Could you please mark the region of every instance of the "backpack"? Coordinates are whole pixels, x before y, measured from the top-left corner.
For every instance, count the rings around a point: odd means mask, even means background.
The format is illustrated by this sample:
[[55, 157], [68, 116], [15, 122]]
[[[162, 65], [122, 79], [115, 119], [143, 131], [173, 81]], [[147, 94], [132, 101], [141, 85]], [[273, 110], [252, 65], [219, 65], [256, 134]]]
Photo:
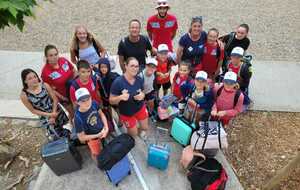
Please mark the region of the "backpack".
[[[100, 58], [100, 56], [99, 49], [96, 42], [94, 38], [92, 40], [92, 44], [94, 48], [96, 51], [96, 52]], [[77, 41], [77, 48], [75, 51], [74, 49], [75, 55], [78, 59], [79, 57], [79, 46]]]
[[109, 170], [118, 162], [123, 158], [124, 158], [129, 151], [135, 146], [135, 142], [134, 138], [127, 134], [121, 134], [115, 138], [110, 142], [106, 145], [104, 147], [101, 153], [97, 158], [97, 163], [98, 167], [102, 170]]
[[[233, 107], [235, 107], [237, 105], [239, 97], [240, 97], [241, 91], [239, 90], [237, 90], [234, 97], [234, 103]], [[220, 95], [221, 93], [224, 88], [224, 85], [222, 85], [218, 90], [216, 94], [216, 100]]]
[[[229, 35], [229, 38], [225, 46], [224, 47], [224, 52], [226, 52], [226, 50], [227, 50], [234, 39], [235, 35], [235, 32], [231, 32]], [[226, 57], [229, 55], [224, 56]]]
[[190, 181], [192, 190], [224, 190], [228, 179], [228, 177], [226, 172], [222, 165], [214, 158], [205, 158], [205, 159], [198, 157], [194, 157], [192, 161], [189, 166], [189, 170], [187, 176], [188, 180]]

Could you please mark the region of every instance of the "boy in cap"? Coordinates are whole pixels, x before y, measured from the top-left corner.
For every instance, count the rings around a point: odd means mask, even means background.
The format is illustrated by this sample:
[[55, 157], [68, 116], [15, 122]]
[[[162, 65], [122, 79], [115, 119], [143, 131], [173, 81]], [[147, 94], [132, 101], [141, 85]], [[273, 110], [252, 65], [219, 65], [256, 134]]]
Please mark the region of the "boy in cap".
[[173, 50], [172, 41], [174, 38], [176, 34], [178, 28], [177, 21], [176, 17], [174, 15], [168, 14], [168, 9], [169, 11], [170, 7], [167, 0], [157, 0], [157, 4], [156, 8], [158, 13], [148, 18], [147, 25], [147, 30], [149, 37], [151, 40], [155, 48], [158, 48], [159, 44], [167, 44], [168, 48], [172, 53]]
[[104, 114], [101, 110], [97, 102], [93, 101], [89, 92], [86, 88], [79, 88], [75, 93], [76, 99], [78, 106], [76, 109], [74, 118], [75, 124], [75, 129], [79, 139], [83, 143], [87, 142], [87, 143], [91, 152], [92, 159], [96, 161], [97, 156], [99, 155], [102, 147], [100, 141], [107, 136], [109, 130], [107, 120]]
[[168, 54], [169, 50], [167, 45], [165, 44], [160, 44], [158, 47], [157, 58], [156, 82], [156, 85], [158, 93], [162, 85], [163, 89], [163, 95], [166, 95], [171, 86], [170, 77], [172, 62], [168, 58]]
[[250, 62], [245, 59], [243, 59], [244, 53], [244, 49], [240, 47], [234, 47], [232, 51], [230, 57], [230, 62], [228, 65], [228, 71], [232, 71], [232, 72], [236, 73], [237, 77], [237, 81], [240, 86], [240, 90], [242, 91], [245, 96], [244, 104], [247, 105], [251, 104], [250, 103], [250, 100], [248, 96], [248, 89], [251, 77], [252, 77], [252, 66]]
[[154, 107], [154, 101], [156, 97], [156, 92], [154, 88], [155, 74], [155, 73], [157, 66], [157, 61], [156, 59], [151, 57], [147, 57], [146, 60], [146, 68], [139, 74], [140, 76], [143, 80], [143, 91], [145, 95], [145, 101], [146, 101], [149, 113], [153, 115]]
[[225, 128], [227, 126], [230, 120], [243, 111], [243, 105], [244, 97], [243, 93], [240, 92], [237, 81], [237, 76], [235, 72], [230, 71], [225, 74], [223, 81], [221, 84], [215, 83], [214, 92], [215, 98], [215, 102], [212, 108], [211, 114], [214, 120], [215, 119], [221, 120]]

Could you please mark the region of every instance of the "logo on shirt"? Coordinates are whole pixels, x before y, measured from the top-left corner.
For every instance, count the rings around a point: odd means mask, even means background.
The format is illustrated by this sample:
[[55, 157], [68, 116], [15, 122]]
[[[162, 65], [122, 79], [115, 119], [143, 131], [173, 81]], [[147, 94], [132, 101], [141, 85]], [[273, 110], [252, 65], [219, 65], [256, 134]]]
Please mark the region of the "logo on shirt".
[[97, 117], [96, 116], [97, 112], [95, 111], [91, 112], [91, 113], [88, 118], [88, 124], [92, 126], [96, 126], [97, 124]]
[[160, 26], [159, 22], [152, 22], [151, 24], [152, 28], [160, 28]]
[[62, 66], [63, 69], [66, 73], [69, 69], [69, 66], [67, 62], [65, 62]]
[[167, 21], [165, 24], [165, 28], [170, 28], [174, 26], [175, 22], [173, 21]]
[[55, 71], [51, 73], [50, 73], [49, 77], [53, 80], [57, 79], [61, 77], [61, 74], [56, 71]]
[[192, 52], [193, 51], [193, 47], [190, 46], [188, 49], [189, 52]]
[[217, 50], [215, 49], [213, 49], [211, 53], [211, 55], [216, 56], [217, 54]]

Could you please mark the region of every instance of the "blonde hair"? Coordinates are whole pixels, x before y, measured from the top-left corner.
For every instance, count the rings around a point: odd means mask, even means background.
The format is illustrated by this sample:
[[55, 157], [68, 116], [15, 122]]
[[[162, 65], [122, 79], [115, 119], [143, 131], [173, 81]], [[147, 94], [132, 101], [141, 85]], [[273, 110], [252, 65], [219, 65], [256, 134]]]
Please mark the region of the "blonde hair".
[[86, 27], [82, 25], [79, 25], [75, 27], [75, 29], [71, 44], [71, 50], [73, 51], [77, 51], [79, 49], [78, 40], [77, 35], [76, 37], [77, 31], [79, 28], [83, 28], [86, 31], [87, 35], [87, 39], [90, 45], [93, 41], [94, 40], [95, 40], [93, 35], [88, 31]]

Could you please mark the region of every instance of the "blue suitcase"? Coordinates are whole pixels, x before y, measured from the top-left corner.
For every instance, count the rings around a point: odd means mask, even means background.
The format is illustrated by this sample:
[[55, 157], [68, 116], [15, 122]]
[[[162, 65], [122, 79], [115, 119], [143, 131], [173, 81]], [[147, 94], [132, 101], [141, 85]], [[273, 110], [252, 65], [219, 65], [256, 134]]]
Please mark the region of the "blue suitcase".
[[123, 158], [118, 162], [109, 170], [107, 170], [105, 171], [109, 179], [114, 185], [118, 186], [119, 182], [121, 181], [127, 176], [131, 174], [131, 171], [130, 162], [127, 156], [126, 156]]
[[150, 144], [148, 148], [148, 162], [147, 160], [148, 165], [159, 169], [162, 170], [166, 170], [168, 166], [170, 154], [170, 147], [167, 145], [162, 145]]
[[192, 111], [192, 115], [190, 119], [191, 120], [189, 120], [184, 117], [185, 113], [187, 113], [191, 111], [191, 110], [188, 109], [188, 103], [185, 107], [183, 116], [178, 116], [174, 118], [171, 129], [171, 137], [172, 137], [178, 142], [182, 145], [185, 146], [189, 144], [192, 133], [196, 128], [195, 122], [194, 121], [195, 113], [197, 109], [197, 105]]

